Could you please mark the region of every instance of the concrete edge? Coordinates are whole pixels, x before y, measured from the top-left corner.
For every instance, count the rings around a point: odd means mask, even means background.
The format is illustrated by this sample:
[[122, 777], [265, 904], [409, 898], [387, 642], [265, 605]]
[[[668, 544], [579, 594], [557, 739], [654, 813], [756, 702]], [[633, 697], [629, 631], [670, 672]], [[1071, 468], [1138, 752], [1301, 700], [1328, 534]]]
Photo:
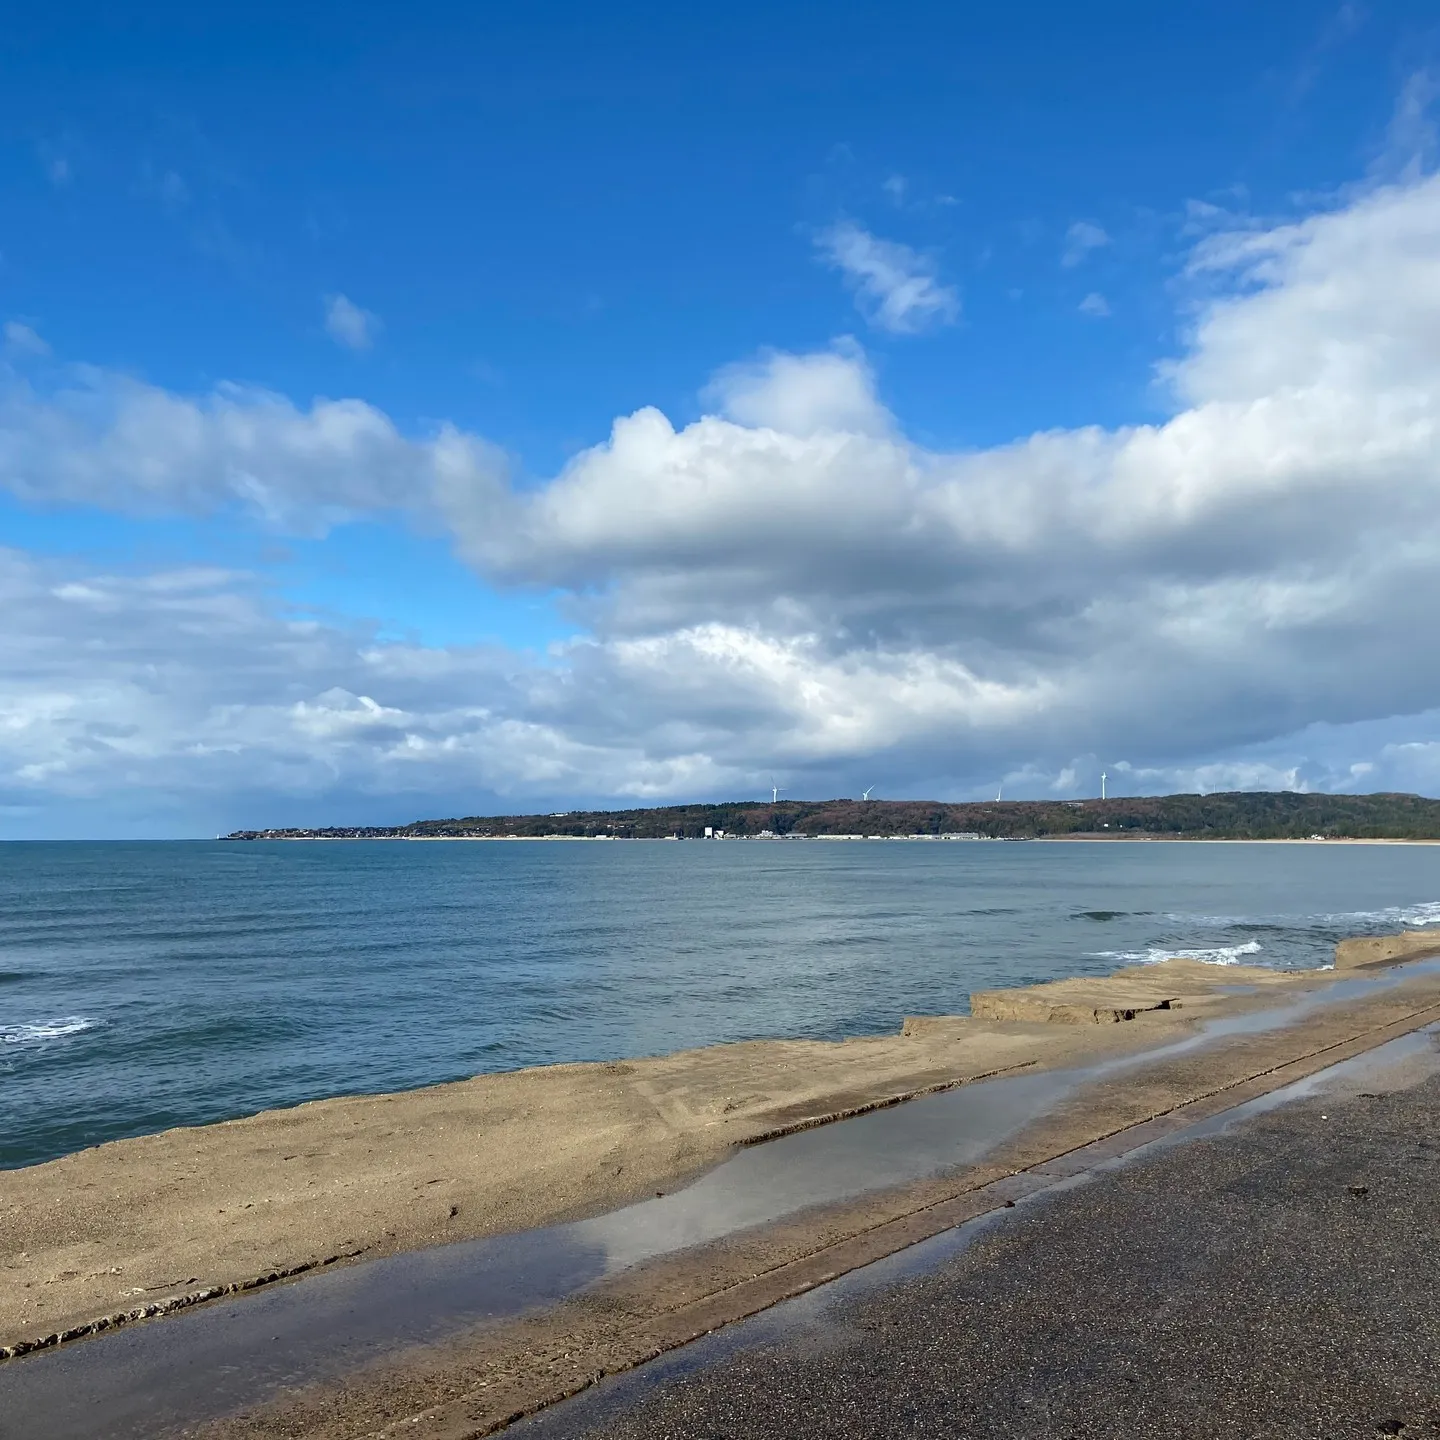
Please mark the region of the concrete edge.
[[886, 1109], [927, 1096], [954, 1090], [970, 1084], [992, 1079], [1037, 1067], [1042, 1062], [1032, 1059], [980, 1073], [934, 1083], [850, 1107], [825, 1112], [779, 1125], [740, 1140], [735, 1148], [742, 1149], [840, 1121]]
[[111, 1313], [29, 1341], [23, 1340], [0, 1347], [0, 1362], [114, 1329], [138, 1321], [168, 1315], [215, 1299], [247, 1292], [358, 1257], [366, 1252], [360, 1249], [302, 1262], [292, 1266], [270, 1271], [250, 1279], [212, 1286], [171, 1296], [124, 1311]]

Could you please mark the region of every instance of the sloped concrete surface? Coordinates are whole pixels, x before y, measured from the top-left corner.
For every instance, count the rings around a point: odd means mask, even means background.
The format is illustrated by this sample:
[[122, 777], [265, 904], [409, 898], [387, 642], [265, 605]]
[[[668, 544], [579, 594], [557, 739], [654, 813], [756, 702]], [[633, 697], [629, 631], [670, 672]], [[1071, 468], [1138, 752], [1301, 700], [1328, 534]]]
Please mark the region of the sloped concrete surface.
[[747, 1345], [734, 1333], [722, 1358], [691, 1373], [587, 1397], [516, 1429], [516, 1437], [608, 1440], [803, 1440], [807, 1437], [1025, 1437], [1029, 1440], [1261, 1437], [1271, 1440], [1340, 1440], [1440, 1435], [1440, 1078], [1406, 1089], [1385, 1084], [1343, 1097], [1325, 1094], [1279, 1108], [1220, 1135], [1164, 1151], [1063, 1194], [1034, 1202], [933, 1274], [828, 1307], [821, 1317]]

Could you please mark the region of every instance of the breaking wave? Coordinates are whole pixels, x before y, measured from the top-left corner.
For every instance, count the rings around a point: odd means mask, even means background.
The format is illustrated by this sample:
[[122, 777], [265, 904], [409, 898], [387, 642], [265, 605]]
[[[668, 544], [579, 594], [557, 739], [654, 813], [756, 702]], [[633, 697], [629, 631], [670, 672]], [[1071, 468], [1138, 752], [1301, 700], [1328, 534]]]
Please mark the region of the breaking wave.
[[1172, 924], [1216, 928], [1302, 932], [1308, 930], [1336, 931], [1347, 937], [1373, 931], [1384, 931], [1440, 925], [1440, 901], [1363, 910], [1273, 915], [1203, 914], [1172, 912], [1163, 917]]
[[1250, 941], [1239, 945], [1208, 947], [1177, 947], [1153, 946], [1141, 951], [1093, 952], [1091, 957], [1120, 960], [1132, 963], [1156, 964], [1172, 958], [1190, 959], [1209, 964], [1228, 966], [1239, 964], [1243, 957], [1259, 954], [1264, 949], [1257, 941]]
[[1421, 928], [1433, 925], [1440, 925], [1440, 901], [1404, 906], [1394, 906], [1376, 910], [1344, 912], [1317, 917], [1325, 923], [1340, 926], [1352, 924], [1384, 927]]
[[97, 1027], [104, 1022], [78, 1015], [48, 1020], [5, 1025], [0, 1025], [0, 1045], [32, 1045], [65, 1038]]

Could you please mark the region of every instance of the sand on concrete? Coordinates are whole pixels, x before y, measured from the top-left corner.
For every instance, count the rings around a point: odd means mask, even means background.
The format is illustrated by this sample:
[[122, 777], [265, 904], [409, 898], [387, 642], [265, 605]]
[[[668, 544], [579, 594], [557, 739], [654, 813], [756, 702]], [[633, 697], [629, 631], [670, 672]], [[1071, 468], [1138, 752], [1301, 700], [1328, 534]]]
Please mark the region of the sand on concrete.
[[1352, 969], [1360, 966], [1398, 962], [1424, 955], [1434, 954], [1437, 948], [1437, 936], [1434, 931], [1406, 930], [1396, 934], [1368, 937], [1356, 937], [1341, 941], [1335, 948], [1335, 964], [1338, 969]]
[[1106, 977], [1068, 978], [1020, 988], [974, 992], [971, 996], [971, 1015], [975, 1020], [1026, 1021], [1053, 1024], [1109, 1024], [1130, 1021], [1147, 1012], [1162, 1012], [1213, 1008], [1218, 987], [1242, 985], [1259, 991], [1292, 983], [1293, 973], [1255, 967], [1221, 967], [1190, 959], [1172, 959], [1159, 964], [1130, 967]]
[[[1061, 1066], [1153, 1045], [1201, 1017], [1273, 1004], [1277, 995], [1325, 985], [1337, 972], [1280, 972], [1172, 960], [1107, 977], [1010, 992], [1013, 1018], [911, 1017], [900, 1034], [840, 1041], [760, 1041], [718, 1046], [632, 1061], [539, 1067], [395, 1094], [330, 1099], [226, 1122], [108, 1143], [46, 1164], [0, 1173], [0, 1346], [27, 1349], [73, 1330], [174, 1308], [189, 1301], [362, 1255], [370, 1257], [578, 1218], [672, 1187], [720, 1160], [736, 1146], [918, 1094], [1024, 1068]], [[1087, 1007], [1095, 1020], [1133, 1014], [1130, 1024], [1074, 1024]], [[978, 1008], [1005, 1011], [993, 993]], [[1159, 996], [1167, 1010], [1137, 1003]]]

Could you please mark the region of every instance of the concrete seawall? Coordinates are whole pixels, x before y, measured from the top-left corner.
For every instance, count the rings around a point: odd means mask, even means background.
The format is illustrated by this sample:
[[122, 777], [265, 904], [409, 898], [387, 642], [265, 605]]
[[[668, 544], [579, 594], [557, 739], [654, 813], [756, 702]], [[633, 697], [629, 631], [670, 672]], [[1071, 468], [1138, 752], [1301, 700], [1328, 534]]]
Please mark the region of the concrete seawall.
[[1335, 949], [1335, 964], [1338, 969], [1349, 969], [1361, 966], [1393, 963], [1440, 954], [1440, 934], [1433, 930], [1407, 930], [1392, 935], [1352, 938], [1341, 941]]
[[[1107, 976], [976, 994], [972, 1016], [910, 1017], [899, 1034], [831, 1042], [757, 1041], [619, 1062], [546, 1066], [396, 1094], [348, 1097], [102, 1145], [43, 1165], [0, 1173], [0, 1355], [55, 1345], [63, 1336], [121, 1325], [314, 1269], [594, 1215], [685, 1181], [753, 1142], [1017, 1070], [1057, 1069], [1152, 1049], [1195, 1029], [1193, 1022], [1269, 1008], [1335, 984], [1337, 970], [1281, 972], [1176, 959]], [[1440, 933], [1411, 933], [1342, 943], [1347, 971], [1440, 951]]]

